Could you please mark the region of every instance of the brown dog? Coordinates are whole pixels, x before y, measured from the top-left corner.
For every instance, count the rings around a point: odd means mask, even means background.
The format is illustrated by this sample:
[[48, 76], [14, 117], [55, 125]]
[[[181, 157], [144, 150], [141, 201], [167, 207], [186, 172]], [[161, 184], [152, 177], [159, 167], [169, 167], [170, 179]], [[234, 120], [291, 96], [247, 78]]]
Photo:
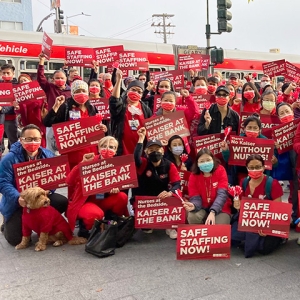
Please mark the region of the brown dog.
[[50, 200], [47, 196], [46, 191], [38, 187], [32, 187], [22, 192], [20, 196], [25, 200], [27, 206], [23, 208], [22, 223], [22, 231], [23, 235], [21, 243], [14, 248], [19, 249], [23, 249], [28, 247], [32, 231], [35, 231], [39, 236], [39, 240], [36, 244], [35, 251], [41, 251], [45, 250], [48, 243], [53, 243], [53, 246], [60, 246], [67, 242], [72, 245], [77, 245], [86, 243], [87, 239], [79, 237], [74, 237], [68, 223], [56, 209], [50, 206]]

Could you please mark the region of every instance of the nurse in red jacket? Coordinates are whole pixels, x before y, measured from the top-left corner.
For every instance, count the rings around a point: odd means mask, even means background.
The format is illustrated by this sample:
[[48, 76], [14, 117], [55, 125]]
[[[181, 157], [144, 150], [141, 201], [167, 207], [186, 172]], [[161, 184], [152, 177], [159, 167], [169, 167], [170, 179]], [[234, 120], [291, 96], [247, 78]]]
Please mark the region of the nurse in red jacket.
[[188, 187], [189, 195], [189, 201], [184, 203], [183, 206], [188, 213], [187, 219], [189, 224], [204, 224], [208, 225], [221, 224], [230, 224], [231, 202], [227, 192], [228, 188], [228, 180], [226, 172], [223, 166], [220, 165], [218, 160], [214, 156], [206, 147], [198, 152], [193, 168], [193, 173], [190, 175]]

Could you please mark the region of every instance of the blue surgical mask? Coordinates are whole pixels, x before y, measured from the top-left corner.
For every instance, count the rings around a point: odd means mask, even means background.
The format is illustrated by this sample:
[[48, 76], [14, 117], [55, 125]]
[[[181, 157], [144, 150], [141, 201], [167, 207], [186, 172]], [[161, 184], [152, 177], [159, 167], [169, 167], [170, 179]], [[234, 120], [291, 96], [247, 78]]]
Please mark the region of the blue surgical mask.
[[201, 171], [205, 173], [208, 173], [212, 171], [210, 170], [212, 170], [214, 166], [214, 162], [213, 161], [209, 161], [209, 162], [202, 163], [198, 163], [198, 166]]
[[172, 147], [172, 152], [174, 155], [178, 155], [178, 156], [182, 154], [184, 149], [184, 147], [182, 146], [176, 146]]

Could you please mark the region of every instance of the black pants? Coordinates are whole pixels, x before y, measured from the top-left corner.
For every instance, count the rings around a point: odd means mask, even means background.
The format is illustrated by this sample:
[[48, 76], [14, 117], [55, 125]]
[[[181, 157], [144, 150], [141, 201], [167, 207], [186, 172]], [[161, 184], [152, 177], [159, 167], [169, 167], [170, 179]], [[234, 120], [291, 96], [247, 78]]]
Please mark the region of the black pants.
[[[8, 243], [14, 246], [18, 245], [21, 242], [22, 238], [22, 217], [23, 209], [24, 208], [20, 207], [14, 213], [8, 221], [4, 223], [4, 236]], [[56, 193], [52, 193], [54, 194], [49, 195], [50, 202], [52, 207], [53, 207], [61, 213], [62, 213], [66, 212], [68, 204], [68, 199], [64, 196]]]

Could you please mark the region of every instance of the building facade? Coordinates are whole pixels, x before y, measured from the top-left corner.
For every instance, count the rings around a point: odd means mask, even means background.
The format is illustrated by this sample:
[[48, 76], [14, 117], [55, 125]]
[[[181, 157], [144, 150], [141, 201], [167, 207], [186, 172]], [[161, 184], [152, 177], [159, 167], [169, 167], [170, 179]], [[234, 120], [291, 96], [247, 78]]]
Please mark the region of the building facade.
[[0, 0], [0, 29], [9, 30], [18, 30], [33, 31], [33, 26], [32, 5], [31, 0]]

